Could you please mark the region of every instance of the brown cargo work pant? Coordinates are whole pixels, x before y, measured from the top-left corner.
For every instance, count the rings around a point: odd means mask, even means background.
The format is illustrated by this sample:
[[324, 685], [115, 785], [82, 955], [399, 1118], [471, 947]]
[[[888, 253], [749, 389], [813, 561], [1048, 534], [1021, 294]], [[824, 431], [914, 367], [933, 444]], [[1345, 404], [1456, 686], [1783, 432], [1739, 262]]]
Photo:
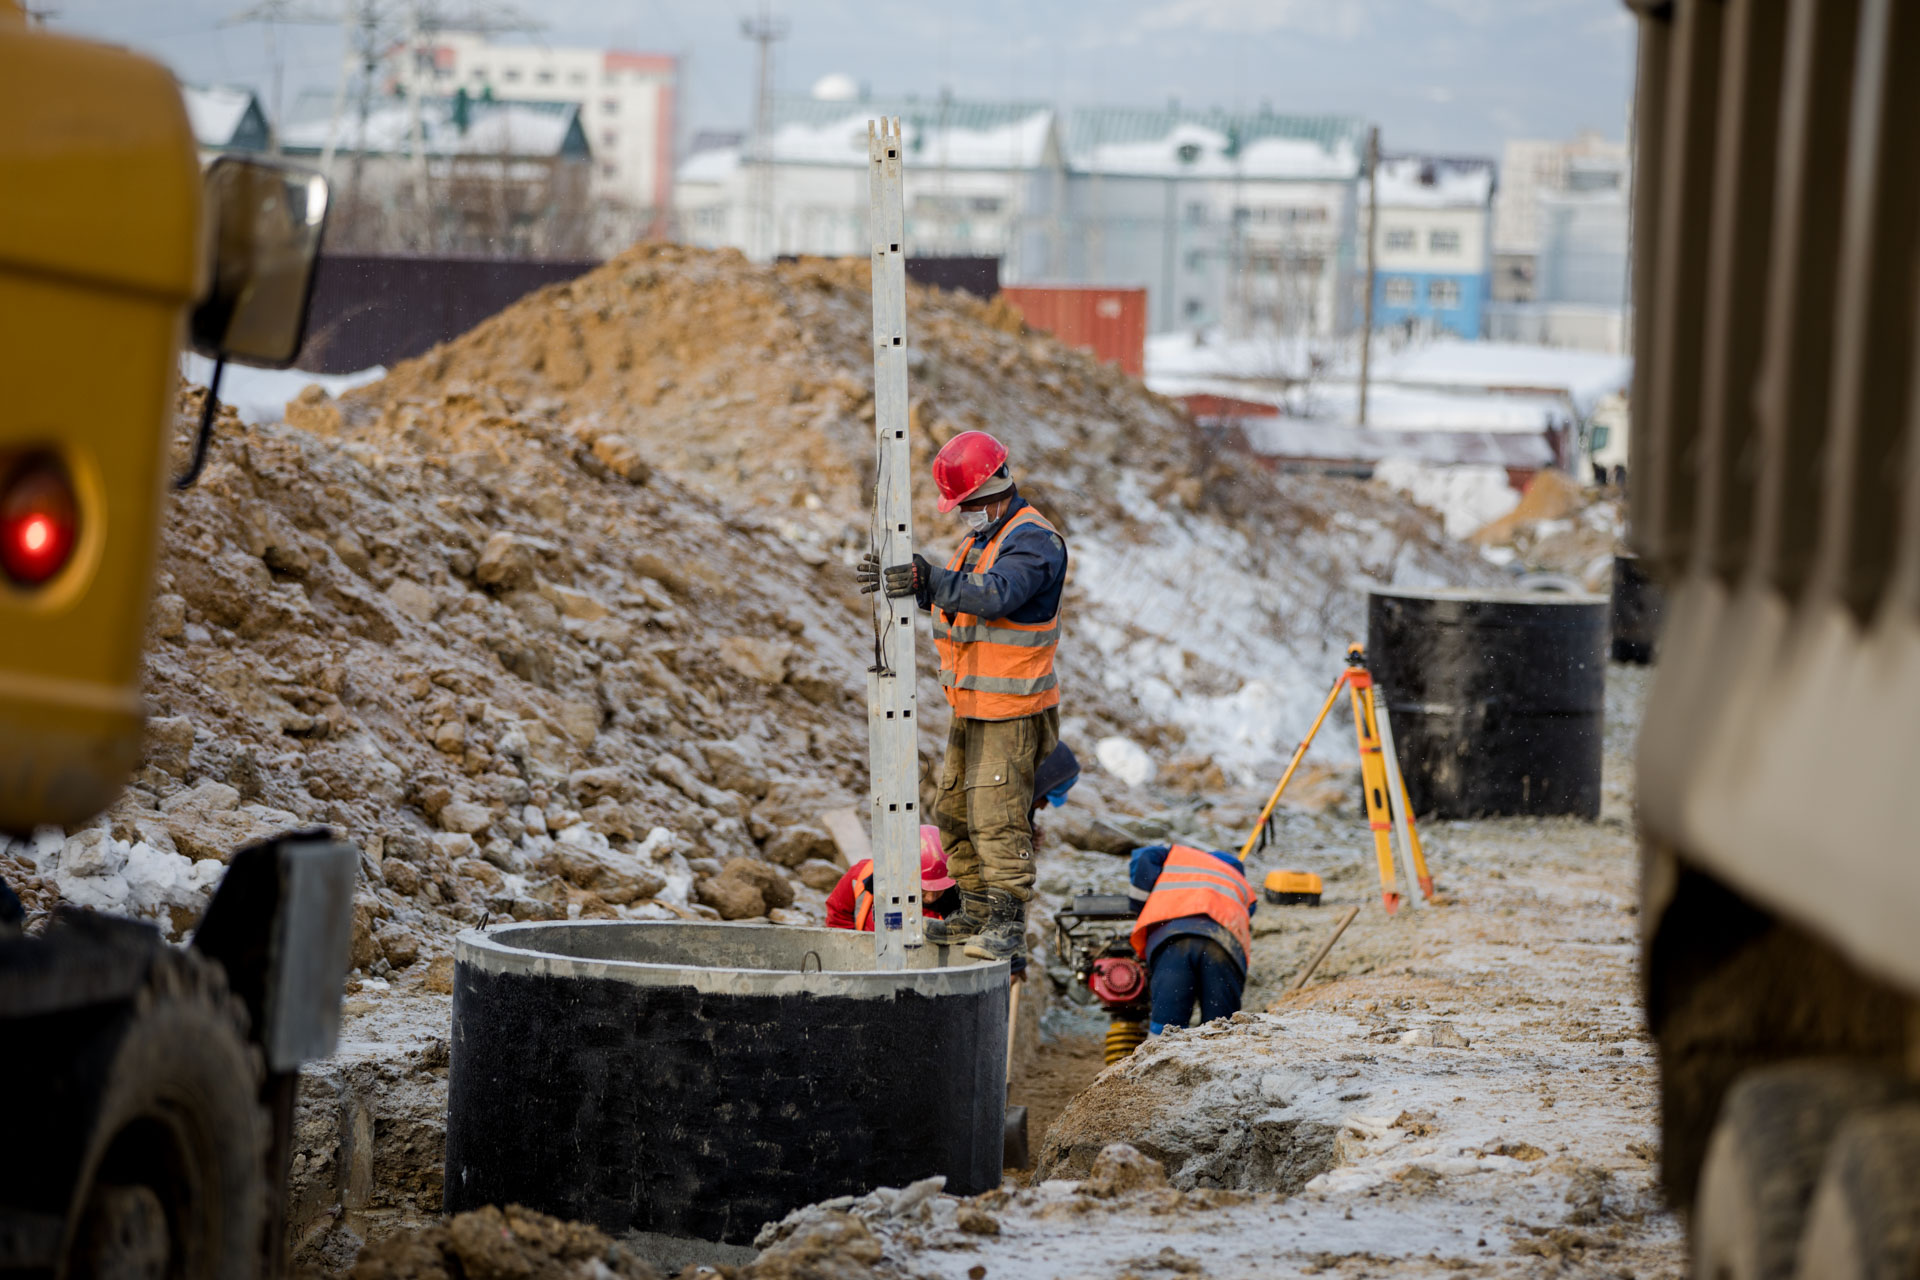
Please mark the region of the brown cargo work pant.
[[1032, 830], [1029, 823], [1036, 769], [1060, 740], [1058, 707], [1034, 715], [1006, 721], [987, 721], [953, 717], [934, 812], [952, 876], [961, 888], [975, 893], [1001, 888], [1023, 901], [1030, 899], [1034, 882]]

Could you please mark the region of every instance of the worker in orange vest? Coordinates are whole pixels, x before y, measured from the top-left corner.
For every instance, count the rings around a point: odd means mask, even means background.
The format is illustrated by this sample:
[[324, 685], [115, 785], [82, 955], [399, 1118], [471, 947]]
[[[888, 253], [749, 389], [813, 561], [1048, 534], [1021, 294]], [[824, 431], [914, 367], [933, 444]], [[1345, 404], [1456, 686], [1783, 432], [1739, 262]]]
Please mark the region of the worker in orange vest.
[[[827, 927], [871, 932], [873, 928], [873, 859], [865, 858], [852, 865], [825, 899]], [[937, 827], [925, 824], [921, 829], [921, 850], [920, 857], [923, 910], [929, 920], [940, 919], [957, 905], [958, 892], [954, 881], [949, 875]]]
[[962, 899], [960, 912], [926, 927], [929, 942], [964, 945], [965, 955], [1024, 966], [1026, 906], [1034, 885], [1031, 813], [1036, 770], [1059, 743], [1059, 691], [1054, 665], [1067, 560], [1066, 544], [1052, 524], [1020, 496], [1009, 472], [1007, 448], [984, 431], [956, 435], [938, 453], [932, 467], [942, 513], [958, 508], [969, 529], [943, 569], [916, 554], [910, 563], [883, 568], [870, 552], [856, 571], [863, 591], [915, 598], [919, 607], [931, 611], [942, 687], [953, 714], [934, 813]]
[[1130, 939], [1135, 952], [1148, 964], [1151, 1005], [1149, 1030], [1156, 1035], [1167, 1026], [1185, 1027], [1197, 1001], [1203, 1023], [1232, 1015], [1240, 1009], [1251, 949], [1250, 918], [1258, 903], [1237, 857], [1231, 852], [1161, 845], [1135, 849], [1130, 860], [1130, 893], [1139, 914]]

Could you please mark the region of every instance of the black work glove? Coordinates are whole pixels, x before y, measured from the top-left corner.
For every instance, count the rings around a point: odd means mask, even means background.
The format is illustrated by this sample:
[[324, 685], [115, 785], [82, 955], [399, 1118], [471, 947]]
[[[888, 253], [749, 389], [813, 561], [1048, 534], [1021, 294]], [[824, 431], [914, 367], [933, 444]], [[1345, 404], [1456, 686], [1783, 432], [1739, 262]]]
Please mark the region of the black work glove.
[[910, 563], [888, 567], [885, 571], [886, 593], [890, 598], [917, 597], [930, 591], [931, 581], [931, 566], [924, 556], [915, 553]]
[[877, 554], [869, 552], [862, 556], [856, 567], [856, 579], [863, 594], [870, 594], [880, 589], [883, 580], [888, 597], [918, 596], [930, 591], [931, 567], [924, 557], [916, 554], [910, 563], [882, 568]]

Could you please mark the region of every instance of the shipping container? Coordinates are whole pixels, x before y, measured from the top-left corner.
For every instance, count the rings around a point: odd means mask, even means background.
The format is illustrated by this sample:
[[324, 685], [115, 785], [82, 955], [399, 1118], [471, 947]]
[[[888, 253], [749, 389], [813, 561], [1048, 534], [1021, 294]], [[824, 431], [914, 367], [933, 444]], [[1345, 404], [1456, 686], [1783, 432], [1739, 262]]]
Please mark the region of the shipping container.
[[1002, 296], [1019, 309], [1030, 327], [1053, 334], [1072, 346], [1093, 352], [1101, 360], [1116, 364], [1134, 377], [1144, 377], [1144, 358], [1147, 323], [1147, 292], [1144, 287], [1122, 288], [1097, 286], [1030, 285], [1003, 288]]

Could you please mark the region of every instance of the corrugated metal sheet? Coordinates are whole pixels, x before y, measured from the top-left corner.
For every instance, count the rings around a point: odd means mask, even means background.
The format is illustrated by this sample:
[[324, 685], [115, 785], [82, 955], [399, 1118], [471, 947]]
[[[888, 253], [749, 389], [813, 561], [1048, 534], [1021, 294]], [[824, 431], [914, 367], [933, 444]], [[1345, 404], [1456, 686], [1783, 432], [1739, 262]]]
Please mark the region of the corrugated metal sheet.
[[317, 268], [307, 336], [296, 365], [313, 373], [345, 373], [377, 365], [390, 366], [459, 335], [534, 290], [582, 275], [600, 265], [596, 260], [487, 259], [443, 256], [405, 256], [322, 254]]
[[1005, 287], [1001, 295], [1018, 308], [1030, 327], [1052, 333], [1071, 346], [1091, 351], [1101, 360], [1116, 364], [1134, 377], [1144, 377], [1147, 320], [1147, 291], [1144, 287], [1060, 286], [1029, 285]]

